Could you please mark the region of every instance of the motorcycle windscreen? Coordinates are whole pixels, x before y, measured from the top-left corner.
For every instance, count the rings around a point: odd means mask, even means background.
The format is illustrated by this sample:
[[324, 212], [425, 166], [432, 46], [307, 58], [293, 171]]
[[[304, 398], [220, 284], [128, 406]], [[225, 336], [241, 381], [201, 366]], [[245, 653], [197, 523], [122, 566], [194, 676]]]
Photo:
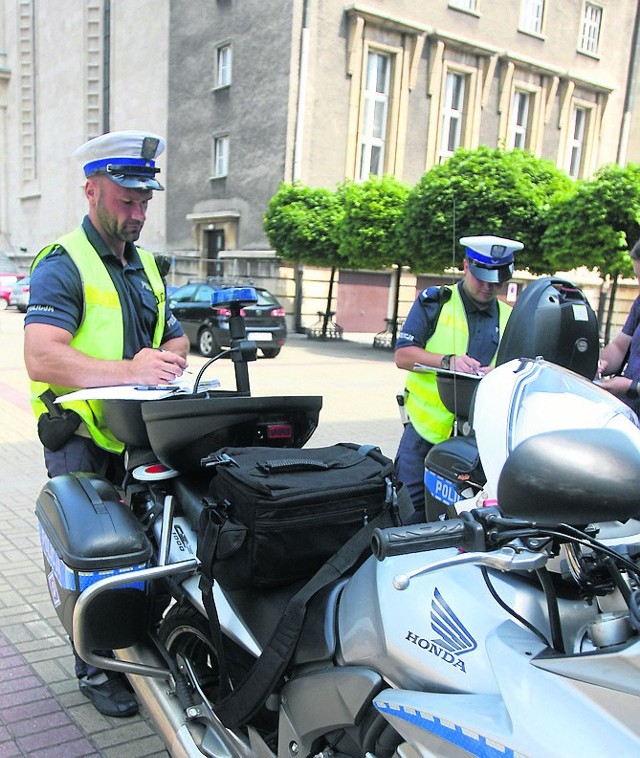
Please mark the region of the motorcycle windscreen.
[[477, 388], [473, 409], [472, 424], [476, 437], [480, 456], [487, 480], [487, 489], [492, 497], [496, 497], [498, 480], [507, 457], [520, 442], [534, 435], [550, 431], [577, 429], [617, 428], [628, 436], [631, 444], [640, 448], [640, 425], [637, 417], [631, 409], [607, 391], [571, 371], [543, 360], [514, 360], [497, 367], [483, 378]]

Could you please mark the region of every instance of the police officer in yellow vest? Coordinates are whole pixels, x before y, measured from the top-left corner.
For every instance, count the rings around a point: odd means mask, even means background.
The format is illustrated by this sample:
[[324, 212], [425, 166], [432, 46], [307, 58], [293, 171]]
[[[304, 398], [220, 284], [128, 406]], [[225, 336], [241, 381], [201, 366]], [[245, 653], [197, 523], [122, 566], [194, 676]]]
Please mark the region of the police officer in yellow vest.
[[499, 341], [512, 308], [496, 297], [500, 289], [514, 274], [514, 253], [524, 247], [521, 242], [488, 235], [462, 237], [460, 242], [465, 248], [462, 279], [452, 287], [430, 287], [421, 292], [409, 312], [395, 345], [395, 361], [397, 366], [409, 372], [405, 389], [405, 405], [409, 421], [405, 426], [396, 457], [396, 475], [406, 487], [416, 510], [414, 521], [424, 520], [424, 459], [431, 447], [449, 437], [453, 431], [454, 417], [441, 402], [437, 390], [435, 372], [420, 373], [412, 370], [416, 364], [477, 375], [486, 374], [494, 365]]
[[[55, 397], [74, 389], [94, 386], [168, 383], [184, 373], [189, 345], [185, 334], [168, 307], [164, 283], [152, 254], [133, 244], [140, 236], [153, 190], [162, 190], [155, 161], [165, 148], [164, 139], [153, 133], [136, 131], [107, 133], [84, 144], [75, 152], [85, 168], [85, 193], [90, 209], [80, 226], [40, 252], [33, 264], [30, 283], [30, 300], [25, 319], [25, 363], [32, 382], [31, 396], [48, 473], [53, 476], [74, 471], [93, 471], [121, 485], [124, 471], [122, 463], [123, 444], [106, 427], [99, 402], [53, 404]], [[128, 716], [137, 712], [138, 704], [121, 676], [97, 670], [76, 657], [76, 668], [81, 690], [103, 715]]]

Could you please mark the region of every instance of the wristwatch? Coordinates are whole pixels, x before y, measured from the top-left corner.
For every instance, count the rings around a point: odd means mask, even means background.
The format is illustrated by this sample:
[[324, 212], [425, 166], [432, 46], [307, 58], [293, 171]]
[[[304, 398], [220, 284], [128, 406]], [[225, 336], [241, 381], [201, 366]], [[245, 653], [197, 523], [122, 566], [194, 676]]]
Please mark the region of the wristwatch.
[[638, 380], [632, 380], [630, 385], [626, 392], [626, 396], [631, 399], [638, 398], [639, 395], [638, 390], [638, 384], [639, 384]]
[[451, 359], [455, 356], [452, 354], [447, 354], [449, 355], [444, 355], [440, 363], [440, 368], [447, 370], [450, 370], [451, 366]]

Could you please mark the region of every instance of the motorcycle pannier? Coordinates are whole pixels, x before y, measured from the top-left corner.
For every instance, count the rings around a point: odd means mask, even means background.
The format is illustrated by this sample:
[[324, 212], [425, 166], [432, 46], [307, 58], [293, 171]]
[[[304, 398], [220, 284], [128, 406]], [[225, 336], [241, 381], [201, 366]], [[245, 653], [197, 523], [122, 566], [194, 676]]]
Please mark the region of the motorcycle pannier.
[[[137, 519], [123, 502], [114, 486], [103, 478], [87, 473], [59, 475], [48, 481], [40, 492], [36, 505], [40, 536], [49, 591], [56, 611], [67, 633], [72, 637], [74, 608], [81, 592], [102, 578], [148, 567], [152, 548]], [[87, 620], [94, 649], [116, 649], [130, 646], [140, 639], [146, 629], [150, 605], [148, 587], [132, 578], [132, 583], [99, 594], [88, 608]]]
[[213, 550], [213, 575], [222, 587], [231, 590], [252, 587], [273, 587], [309, 578], [352, 536], [365, 524], [383, 511], [392, 498], [393, 463], [376, 448], [342, 442], [330, 447], [311, 449], [281, 449], [261, 447], [225, 448], [217, 452], [215, 472], [210, 489], [218, 526], [213, 530], [207, 530], [208, 538], [217, 540], [215, 547], [207, 546], [208, 555]]

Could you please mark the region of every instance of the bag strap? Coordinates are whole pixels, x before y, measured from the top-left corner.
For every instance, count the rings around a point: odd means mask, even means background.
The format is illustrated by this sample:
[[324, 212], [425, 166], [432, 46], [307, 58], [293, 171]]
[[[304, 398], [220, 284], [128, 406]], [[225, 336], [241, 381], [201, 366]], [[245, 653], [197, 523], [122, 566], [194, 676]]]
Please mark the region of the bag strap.
[[[311, 458], [277, 458], [272, 460], [256, 461], [256, 467], [270, 474], [275, 474], [285, 472], [325, 470], [337, 468], [349, 468], [359, 463], [372, 452], [380, 453], [380, 449], [372, 445], [363, 445], [355, 450], [351, 449], [328, 460], [322, 460]], [[354, 451], [362, 457], [353, 456]]]
[[231, 691], [224, 652], [222, 634], [216, 607], [213, 596], [213, 570], [219, 534], [223, 521], [214, 505], [205, 500], [205, 507], [200, 514], [196, 555], [200, 562], [200, 571], [199, 588], [208, 618], [212, 640], [218, 653], [218, 674], [219, 682], [218, 689], [220, 697], [226, 697]]
[[329, 559], [289, 602], [274, 633], [253, 666], [235, 690], [225, 697], [213, 707], [215, 713], [227, 727], [232, 728], [246, 723], [257, 713], [273, 690], [284, 673], [294, 651], [301, 632], [308, 602], [320, 590], [341, 577], [355, 565], [370, 544], [373, 530], [376, 526], [391, 525], [390, 511], [385, 511], [362, 528], [333, 556]]
[[55, 403], [57, 396], [49, 386], [39, 397], [39, 398], [43, 403], [52, 417], [61, 417], [62, 415], [63, 408]]
[[[329, 559], [289, 602], [272, 636], [259, 657], [236, 689], [225, 696], [213, 708], [216, 714], [227, 727], [232, 728], [247, 723], [265, 703], [286, 670], [301, 633], [308, 603], [315, 594], [350, 571], [370, 547], [373, 530], [402, 523], [414, 509], [410, 498], [404, 486], [397, 493], [389, 479], [391, 492], [390, 506], [355, 534]], [[207, 592], [203, 574], [200, 585], [212, 630], [213, 638], [219, 652], [220, 687], [228, 685], [226, 665], [223, 660], [222, 636], [213, 598], [212, 586], [209, 582]], [[207, 605], [213, 606], [212, 612]]]

